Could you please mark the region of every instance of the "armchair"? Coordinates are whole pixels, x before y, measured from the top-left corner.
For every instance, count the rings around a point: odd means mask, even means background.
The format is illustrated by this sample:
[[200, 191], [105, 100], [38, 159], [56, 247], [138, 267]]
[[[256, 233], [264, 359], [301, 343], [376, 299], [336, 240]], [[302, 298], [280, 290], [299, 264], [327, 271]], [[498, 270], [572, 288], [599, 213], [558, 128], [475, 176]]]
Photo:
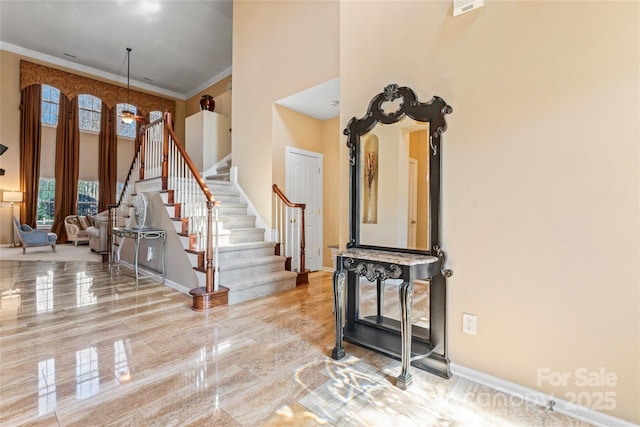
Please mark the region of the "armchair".
[[78, 243], [89, 243], [89, 237], [85, 226], [84, 228], [82, 223], [77, 215], [70, 215], [65, 218], [64, 223], [68, 241], [72, 241], [76, 247]]
[[51, 245], [53, 251], [55, 252], [56, 246], [57, 235], [43, 230], [35, 230], [26, 224], [21, 225], [17, 218], [13, 217], [13, 224], [23, 248], [23, 254], [25, 253], [27, 247], [42, 246], [46, 246]]

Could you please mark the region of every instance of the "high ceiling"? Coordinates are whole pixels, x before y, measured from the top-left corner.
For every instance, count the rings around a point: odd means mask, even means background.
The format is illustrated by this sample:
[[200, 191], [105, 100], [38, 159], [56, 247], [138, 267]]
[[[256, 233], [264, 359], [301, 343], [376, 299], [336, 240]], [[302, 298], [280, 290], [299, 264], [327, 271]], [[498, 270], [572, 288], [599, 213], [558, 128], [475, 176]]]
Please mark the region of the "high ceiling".
[[6, 50], [117, 81], [126, 85], [127, 75], [126, 47], [131, 48], [131, 87], [146, 89], [180, 99], [187, 99], [231, 73], [232, 57], [232, 0], [170, 1], [151, 0], [147, 1], [121, 0], [103, 1], [30, 1], [0, 0], [0, 48]]

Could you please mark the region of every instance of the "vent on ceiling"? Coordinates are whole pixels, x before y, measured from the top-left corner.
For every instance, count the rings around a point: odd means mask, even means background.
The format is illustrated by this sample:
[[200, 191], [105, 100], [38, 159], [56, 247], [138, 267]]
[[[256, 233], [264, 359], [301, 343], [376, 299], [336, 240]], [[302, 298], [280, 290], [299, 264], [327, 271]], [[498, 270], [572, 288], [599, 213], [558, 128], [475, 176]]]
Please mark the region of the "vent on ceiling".
[[484, 5], [484, 0], [453, 0], [453, 16], [457, 16], [461, 14], [465, 13], [478, 8]]

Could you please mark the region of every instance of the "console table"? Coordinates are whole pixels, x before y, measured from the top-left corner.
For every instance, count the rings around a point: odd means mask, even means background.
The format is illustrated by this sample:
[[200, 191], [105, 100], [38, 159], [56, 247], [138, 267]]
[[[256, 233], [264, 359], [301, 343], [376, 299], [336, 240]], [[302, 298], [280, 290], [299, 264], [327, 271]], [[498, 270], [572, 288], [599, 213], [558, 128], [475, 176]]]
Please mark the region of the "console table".
[[[412, 325], [412, 303], [414, 291], [414, 279], [430, 279], [439, 273], [439, 258], [428, 255], [358, 248], [346, 250], [337, 254], [336, 268], [333, 278], [334, 301], [336, 328], [336, 345], [332, 352], [332, 358], [341, 359], [345, 355], [343, 340], [368, 348], [401, 360], [401, 372], [397, 379], [397, 386], [405, 390], [412, 382], [412, 376], [409, 369], [411, 363], [419, 363], [420, 359], [427, 358], [435, 350], [428, 329]], [[401, 312], [401, 322], [384, 316], [383, 309], [383, 297], [384, 283], [385, 279], [398, 279], [402, 280], [399, 290], [399, 301]], [[360, 318], [359, 311], [359, 277], [364, 277], [370, 282], [376, 282], [377, 290], [377, 315]], [[343, 322], [343, 309], [347, 320]]]
[[114, 227], [112, 231], [111, 254], [110, 259], [110, 272], [115, 258], [116, 245], [114, 237], [130, 238], [134, 240], [134, 266], [136, 281], [136, 289], [138, 286], [138, 281], [139, 277], [138, 270], [139, 246], [141, 240], [144, 239], [152, 240], [162, 238], [162, 284], [165, 280], [165, 254], [166, 230], [145, 228], [134, 228]]
[[[446, 267], [446, 257], [441, 238], [442, 220], [441, 203], [442, 135], [447, 128], [445, 116], [452, 113], [452, 108], [440, 97], [434, 96], [427, 102], [420, 102], [415, 92], [409, 87], [390, 84], [372, 98], [364, 115], [352, 117], [343, 131], [349, 151], [349, 239], [345, 242], [347, 250], [337, 254], [333, 280], [336, 323], [336, 344], [331, 356], [336, 360], [344, 356], [343, 340], [365, 347], [402, 361], [402, 371], [396, 384], [405, 389], [411, 382], [410, 365], [445, 378], [451, 378], [450, 363], [447, 353], [447, 279], [454, 273]], [[414, 280], [428, 279], [428, 326], [419, 323], [412, 325], [412, 306], [415, 291], [417, 302], [425, 292], [421, 286], [414, 286]], [[383, 313], [383, 291], [386, 281], [391, 279], [399, 285], [399, 306], [386, 305], [397, 312], [395, 320], [390, 313]], [[377, 312], [370, 314], [367, 300], [360, 305], [360, 277], [377, 284], [377, 308]], [[418, 175], [428, 178], [426, 186], [410, 185], [409, 170], [405, 177], [403, 165], [409, 165], [409, 151], [414, 152]], [[413, 200], [414, 196], [417, 204], [429, 206], [410, 221], [405, 200]], [[408, 230], [416, 230], [416, 240], [408, 238], [414, 234]], [[411, 119], [411, 126], [403, 122], [405, 118]], [[407, 138], [413, 148], [407, 150]], [[393, 153], [388, 162], [385, 153]], [[363, 291], [368, 284], [362, 279]], [[386, 151], [379, 150], [383, 143]], [[390, 188], [395, 194], [391, 197]]]

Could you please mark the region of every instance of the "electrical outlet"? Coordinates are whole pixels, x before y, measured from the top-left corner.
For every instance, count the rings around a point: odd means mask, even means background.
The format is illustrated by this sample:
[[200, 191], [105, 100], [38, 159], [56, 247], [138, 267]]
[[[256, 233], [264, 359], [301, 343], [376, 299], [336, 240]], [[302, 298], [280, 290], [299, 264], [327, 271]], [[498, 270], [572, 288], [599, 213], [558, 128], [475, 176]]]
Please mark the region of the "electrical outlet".
[[462, 323], [463, 321], [462, 331], [467, 334], [476, 335], [476, 326], [477, 328], [476, 320], [477, 320], [475, 315], [467, 313], [463, 313], [462, 316]]
[[152, 247], [148, 247], [147, 250], [147, 261], [151, 261], [153, 258], [153, 251]]

